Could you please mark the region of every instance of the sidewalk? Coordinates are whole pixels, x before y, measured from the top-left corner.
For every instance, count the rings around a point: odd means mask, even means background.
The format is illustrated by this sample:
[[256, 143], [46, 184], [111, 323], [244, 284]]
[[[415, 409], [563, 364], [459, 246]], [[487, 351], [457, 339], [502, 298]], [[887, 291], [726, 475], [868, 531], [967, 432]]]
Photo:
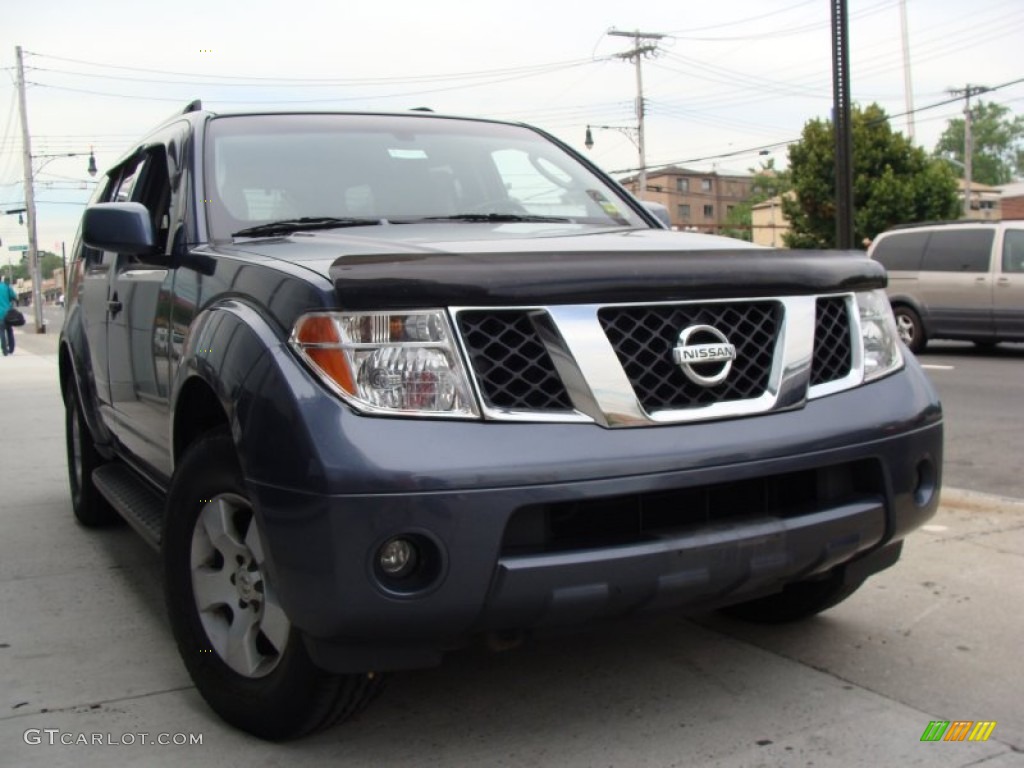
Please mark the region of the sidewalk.
[[28, 354], [39, 356], [55, 355], [58, 347], [60, 328], [47, 327], [47, 332], [43, 334], [36, 333], [34, 325], [31, 320], [24, 326], [14, 329], [15, 337], [15, 349], [14, 358]]

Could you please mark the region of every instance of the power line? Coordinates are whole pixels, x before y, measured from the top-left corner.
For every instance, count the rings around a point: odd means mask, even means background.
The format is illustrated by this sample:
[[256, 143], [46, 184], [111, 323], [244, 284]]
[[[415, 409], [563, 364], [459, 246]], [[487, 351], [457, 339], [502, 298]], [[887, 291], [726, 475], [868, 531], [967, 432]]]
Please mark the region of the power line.
[[[450, 86], [384, 94], [375, 94], [371, 97], [375, 100], [413, 97], [445, 92], [475, 88], [550, 74], [553, 70], [533, 70], [529, 72], [487, 80], [482, 80]], [[337, 96], [328, 98], [302, 99], [211, 99], [211, 101], [224, 104], [260, 104], [264, 103], [283, 104], [322, 104], [342, 102], [365, 101], [368, 96]], [[181, 103], [184, 98], [146, 96], [115, 93], [53, 85], [36, 81], [27, 81], [27, 84], [48, 89], [125, 99]], [[592, 60], [587, 59], [564, 69], [592, 64]]]
[[[821, 21], [810, 22], [802, 25], [745, 35], [729, 36], [715, 36], [709, 37], [674, 34], [675, 39], [695, 41], [724, 42], [746, 41], [764, 39], [777, 39], [805, 33], [828, 27], [830, 22], [827, 18]], [[893, 0], [883, 0], [878, 3], [850, 14], [851, 19], [861, 19], [879, 12], [894, 5]]]
[[[188, 73], [108, 64], [64, 57], [35, 52], [25, 51], [28, 55], [100, 68], [181, 77], [200, 78], [200, 83], [185, 82], [179, 84], [194, 85], [218, 85], [210, 79], [247, 81], [241, 85], [256, 83], [265, 85], [274, 83], [298, 85], [305, 85], [310, 87], [325, 86], [400, 84], [494, 77], [512, 74], [525, 74], [545, 72], [593, 63], [593, 59], [577, 59], [515, 67], [442, 74], [373, 78], [293, 78], [206, 74], [202, 73]], [[140, 82], [154, 82], [166, 84], [177, 84], [172, 81], [139, 79]], [[80, 74], [84, 76], [112, 79], [131, 79], [100, 75]], [[30, 68], [34, 70], [46, 71], [39, 68]], [[237, 84], [224, 84], [229, 87]]]
[[678, 36], [683, 33], [689, 33], [739, 25], [786, 13], [789, 11], [812, 4], [817, 4], [818, 0], [802, 0], [802, 1], [781, 9], [750, 17], [745, 17], [734, 21], [721, 23], [683, 30], [676, 30], [665, 33], [671, 36]]
[[[782, 141], [759, 145], [743, 149], [710, 155], [668, 162], [660, 165], [682, 165], [750, 154], [764, 150], [771, 150], [797, 142], [801, 138], [793, 138]], [[914, 109], [912, 113], [916, 114], [960, 101], [962, 97], [957, 96]], [[986, 92], [996, 91], [1016, 84], [1024, 83], [1024, 76], [989, 88]], [[609, 172], [615, 174], [638, 172], [640, 168], [625, 168]], [[887, 121], [897, 118], [906, 116], [909, 112], [904, 112], [885, 116], [881, 121]]]

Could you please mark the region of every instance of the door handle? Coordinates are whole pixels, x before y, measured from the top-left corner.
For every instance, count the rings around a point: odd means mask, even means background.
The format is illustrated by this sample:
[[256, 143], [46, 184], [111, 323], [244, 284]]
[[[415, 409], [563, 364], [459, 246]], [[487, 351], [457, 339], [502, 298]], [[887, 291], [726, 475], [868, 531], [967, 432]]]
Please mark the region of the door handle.
[[116, 297], [112, 300], [108, 301], [108, 311], [111, 316], [116, 316], [123, 308], [123, 304]]
[[999, 284], [997, 285], [1006, 286], [1010, 285], [1010, 279], [1007, 277], [1000, 277], [997, 282]]

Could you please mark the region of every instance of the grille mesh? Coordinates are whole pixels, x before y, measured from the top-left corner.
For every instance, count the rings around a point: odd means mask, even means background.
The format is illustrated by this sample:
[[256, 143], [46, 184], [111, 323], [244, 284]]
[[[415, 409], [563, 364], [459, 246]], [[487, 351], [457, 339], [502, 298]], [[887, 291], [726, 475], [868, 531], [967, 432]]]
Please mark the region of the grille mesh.
[[811, 386], [837, 381], [847, 376], [851, 371], [853, 358], [849, 318], [845, 299], [841, 297], [818, 298], [816, 305], [816, 317], [813, 359], [811, 373]]
[[503, 311], [473, 310], [459, 313], [458, 324], [484, 399], [488, 406], [499, 409], [560, 412], [572, 410], [572, 403], [527, 312], [518, 310]]
[[[610, 307], [598, 311], [599, 320], [643, 407], [649, 412], [664, 409], [680, 409], [759, 397], [768, 386], [781, 317], [781, 307], [776, 301], [674, 306]], [[737, 357], [725, 382], [711, 387], [704, 387], [689, 380], [673, 360], [672, 349], [677, 346], [680, 331], [692, 325], [710, 325], [724, 334], [736, 347]], [[697, 369], [711, 373], [720, 370], [722, 363], [711, 363]]]

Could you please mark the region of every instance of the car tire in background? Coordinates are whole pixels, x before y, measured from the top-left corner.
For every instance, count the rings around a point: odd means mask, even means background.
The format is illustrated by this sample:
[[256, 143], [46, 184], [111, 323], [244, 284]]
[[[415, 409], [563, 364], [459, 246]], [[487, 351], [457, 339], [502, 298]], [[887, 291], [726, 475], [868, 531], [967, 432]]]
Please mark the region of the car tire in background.
[[119, 523], [122, 519], [105, 498], [99, 493], [92, 480], [92, 472], [105, 462], [97, 450], [91, 433], [83, 415], [77, 392], [73, 384], [69, 382], [65, 400], [66, 404], [65, 421], [67, 460], [72, 509], [77, 520], [85, 527], [104, 527]]
[[913, 354], [921, 353], [926, 347], [927, 339], [921, 319], [917, 312], [908, 306], [904, 305], [898, 305], [893, 307], [897, 327], [900, 338]]
[[777, 624], [798, 621], [810, 617], [835, 606], [850, 596], [860, 587], [862, 582], [847, 583], [841, 569], [836, 569], [824, 578], [793, 583], [786, 586], [781, 592], [728, 607], [721, 611], [727, 615], [749, 622], [767, 624]]

